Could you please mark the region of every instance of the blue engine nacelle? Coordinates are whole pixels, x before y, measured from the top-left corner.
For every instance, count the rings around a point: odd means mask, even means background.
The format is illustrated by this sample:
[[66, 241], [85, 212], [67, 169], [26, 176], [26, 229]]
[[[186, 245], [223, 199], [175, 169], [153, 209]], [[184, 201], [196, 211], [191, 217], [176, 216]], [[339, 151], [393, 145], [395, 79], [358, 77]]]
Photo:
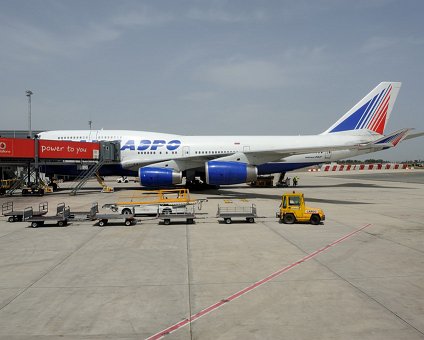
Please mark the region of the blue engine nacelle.
[[233, 162], [214, 161], [210, 161], [205, 164], [206, 176], [206, 183], [213, 185], [224, 185], [245, 183], [257, 180], [257, 169], [255, 166], [249, 165], [245, 163]]
[[139, 169], [139, 174], [140, 184], [143, 186], [149, 187], [168, 186], [176, 184], [180, 184], [182, 181], [182, 173], [169, 168], [149, 167], [143, 167]]

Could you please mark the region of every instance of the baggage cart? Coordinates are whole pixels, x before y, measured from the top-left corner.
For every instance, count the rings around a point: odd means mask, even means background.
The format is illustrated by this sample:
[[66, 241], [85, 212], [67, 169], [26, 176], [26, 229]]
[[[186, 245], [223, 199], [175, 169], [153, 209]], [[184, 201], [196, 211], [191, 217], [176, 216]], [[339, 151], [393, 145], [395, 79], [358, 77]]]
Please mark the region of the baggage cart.
[[111, 220], [115, 220], [119, 221], [119, 220], [123, 221], [126, 226], [129, 226], [133, 224], [136, 224], [136, 221], [134, 212], [130, 214], [124, 213], [125, 214], [114, 213], [116, 214], [111, 213], [107, 214], [101, 213], [103, 214], [96, 213], [94, 216], [93, 220], [97, 220], [98, 221], [98, 225], [102, 227], [106, 225]]
[[[23, 219], [24, 214], [24, 210], [14, 210], [14, 203], [11, 201], [2, 204], [2, 212], [3, 216], [8, 217], [8, 222], [21, 222]], [[39, 210], [37, 211], [33, 211], [33, 215], [36, 216], [41, 216], [47, 214], [48, 210], [48, 202], [43, 202], [39, 204]]]
[[[36, 228], [45, 224], [56, 224], [61, 227], [67, 225], [69, 220], [70, 210], [69, 206], [61, 210], [61, 212], [55, 215], [51, 216], [43, 216], [45, 215], [40, 216], [34, 215], [32, 207], [25, 208], [23, 218], [24, 222], [30, 222], [30, 227]], [[59, 204], [58, 207], [59, 210]]]
[[169, 207], [162, 207], [164, 208], [159, 207], [158, 210], [157, 218], [163, 222], [163, 224], [168, 225], [172, 222], [185, 222], [188, 224], [193, 224], [196, 217], [195, 214], [195, 209], [194, 205], [183, 205], [185, 206], [173, 207], [172, 209]]
[[89, 211], [72, 211], [71, 209], [70, 215], [70, 219], [74, 221], [94, 220], [96, 219], [96, 214], [99, 212], [98, 207], [98, 203], [96, 202], [94, 203], [93, 203]]
[[218, 209], [216, 217], [218, 218], [222, 218], [226, 224], [231, 224], [233, 218], [244, 219], [250, 223], [254, 223], [257, 216], [256, 205], [252, 204], [248, 206], [226, 206], [218, 205]]

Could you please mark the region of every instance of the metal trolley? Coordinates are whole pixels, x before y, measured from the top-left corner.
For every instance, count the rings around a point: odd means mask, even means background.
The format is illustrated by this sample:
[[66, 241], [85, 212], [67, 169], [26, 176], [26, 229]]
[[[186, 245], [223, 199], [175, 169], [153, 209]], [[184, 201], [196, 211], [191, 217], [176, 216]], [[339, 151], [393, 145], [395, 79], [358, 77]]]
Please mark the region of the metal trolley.
[[176, 207], [171, 208], [169, 207], [163, 207], [161, 210], [161, 206], [158, 207], [158, 211], [157, 218], [163, 221], [163, 224], [168, 225], [172, 222], [185, 222], [188, 224], [193, 224], [196, 217], [195, 212], [195, 206], [192, 204], [188, 205], [183, 205]]
[[248, 223], [254, 223], [257, 216], [256, 204], [252, 204], [248, 206], [226, 206], [218, 205], [218, 209], [216, 217], [218, 218], [222, 218], [226, 224], [231, 224], [233, 218], [245, 219]]
[[50, 224], [56, 224], [61, 227], [67, 225], [69, 218], [70, 214], [70, 210], [69, 206], [65, 207], [63, 203], [58, 205], [57, 210], [57, 214], [53, 216], [40, 216], [34, 215], [32, 207], [25, 208], [23, 216], [23, 221], [31, 223], [30, 227], [36, 228], [45, 224], [45, 223]]
[[[3, 216], [8, 217], [8, 221], [11, 222], [20, 222], [23, 220], [24, 214], [24, 210], [14, 210], [14, 204], [11, 200], [10, 202], [6, 202], [2, 204], [2, 212]], [[39, 204], [39, 209], [38, 211], [34, 211], [32, 212], [33, 216], [41, 216], [47, 214], [48, 210], [48, 204], [47, 202], [43, 202]]]

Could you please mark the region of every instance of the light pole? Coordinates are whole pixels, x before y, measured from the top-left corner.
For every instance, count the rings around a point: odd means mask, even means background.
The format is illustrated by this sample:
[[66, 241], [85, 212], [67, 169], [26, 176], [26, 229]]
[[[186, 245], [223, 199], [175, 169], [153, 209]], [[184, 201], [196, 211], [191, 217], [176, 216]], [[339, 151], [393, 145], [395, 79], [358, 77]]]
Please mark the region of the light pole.
[[26, 95], [28, 98], [28, 134], [29, 138], [32, 138], [31, 119], [31, 95], [34, 93], [30, 90], [26, 90]]

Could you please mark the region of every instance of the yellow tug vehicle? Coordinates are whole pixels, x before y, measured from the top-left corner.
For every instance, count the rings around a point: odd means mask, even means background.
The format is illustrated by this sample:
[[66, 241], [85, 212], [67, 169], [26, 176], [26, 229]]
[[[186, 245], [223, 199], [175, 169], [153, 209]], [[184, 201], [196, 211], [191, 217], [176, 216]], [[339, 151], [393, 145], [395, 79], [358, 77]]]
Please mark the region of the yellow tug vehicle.
[[304, 194], [302, 193], [293, 191], [292, 193], [287, 192], [282, 195], [282, 200], [280, 206], [279, 212], [276, 214], [279, 219], [280, 223], [291, 224], [298, 222], [310, 223], [314, 225], [318, 225], [325, 220], [325, 215], [323, 210], [319, 208], [312, 208], [305, 205]]

